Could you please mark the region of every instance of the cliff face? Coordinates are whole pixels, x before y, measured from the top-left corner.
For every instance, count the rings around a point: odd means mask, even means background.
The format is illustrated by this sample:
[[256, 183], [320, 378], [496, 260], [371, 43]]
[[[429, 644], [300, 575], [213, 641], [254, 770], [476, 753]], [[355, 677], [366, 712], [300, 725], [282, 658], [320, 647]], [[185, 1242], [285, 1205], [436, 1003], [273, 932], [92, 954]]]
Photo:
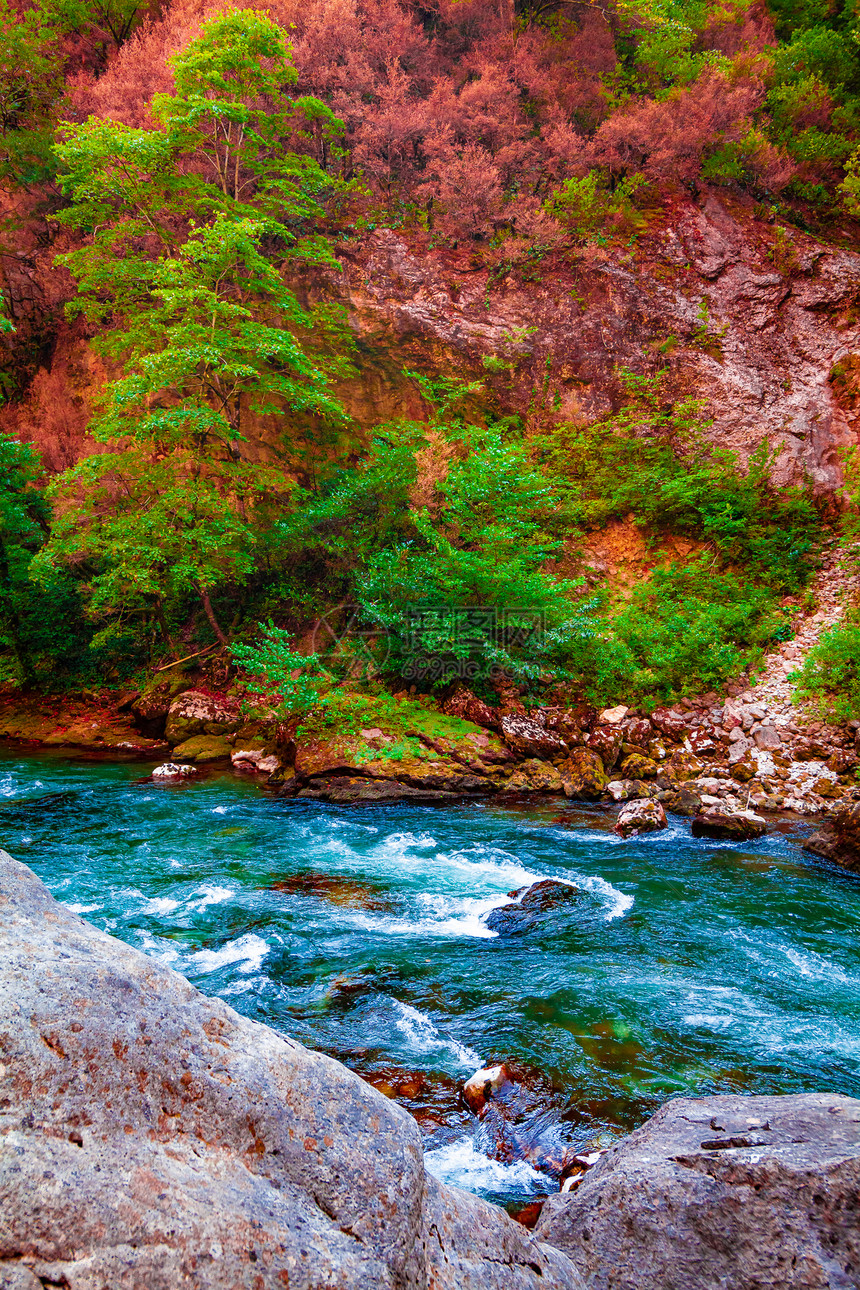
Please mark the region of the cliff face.
[[[851, 376], [859, 335], [860, 255], [827, 247], [798, 232], [787, 238], [741, 209], [731, 211], [713, 195], [699, 202], [678, 202], [672, 220], [644, 234], [628, 252], [593, 246], [573, 257], [542, 262], [534, 282], [512, 275], [491, 283], [486, 269], [470, 267], [468, 254], [430, 252], [393, 230], [376, 230], [345, 263], [344, 285], [356, 331], [383, 371], [379, 356], [396, 352], [406, 364], [485, 378], [503, 406], [544, 419], [591, 421], [619, 401], [618, 366], [640, 372], [669, 367], [668, 392], [701, 398], [713, 425], [707, 434], [716, 445], [737, 451], [743, 461], [766, 439], [781, 452], [773, 473], [779, 482], [799, 482], [808, 474], [819, 492], [832, 492], [841, 486], [838, 448], [857, 442], [857, 418]], [[484, 359], [502, 359], [509, 367], [502, 375], [486, 373]]]
[[[346, 304], [357, 345], [357, 377], [338, 388], [346, 407], [364, 430], [394, 415], [420, 415], [421, 401], [403, 369], [483, 381], [502, 411], [517, 411], [529, 422], [589, 422], [621, 403], [618, 368], [651, 373], [667, 368], [666, 398], [693, 396], [703, 401], [711, 441], [746, 458], [766, 439], [780, 454], [773, 473], [781, 484], [811, 478], [818, 493], [834, 493], [842, 484], [839, 449], [857, 442], [860, 392], [860, 255], [820, 244], [806, 234], [786, 232], [756, 218], [754, 207], [713, 195], [680, 198], [628, 247], [590, 245], [501, 275], [491, 273], [472, 243], [437, 250], [426, 235], [379, 228], [340, 250], [343, 273], [300, 281], [300, 294], [313, 298], [325, 296]], [[52, 301], [53, 334], [23, 399], [0, 412], [1, 427], [37, 443], [49, 470], [64, 469], [85, 450], [88, 414], [106, 372], [79, 327], [64, 323], [56, 301]], [[50, 273], [50, 250], [33, 247], [36, 285]], [[255, 431], [261, 452], [278, 429], [261, 423]]]

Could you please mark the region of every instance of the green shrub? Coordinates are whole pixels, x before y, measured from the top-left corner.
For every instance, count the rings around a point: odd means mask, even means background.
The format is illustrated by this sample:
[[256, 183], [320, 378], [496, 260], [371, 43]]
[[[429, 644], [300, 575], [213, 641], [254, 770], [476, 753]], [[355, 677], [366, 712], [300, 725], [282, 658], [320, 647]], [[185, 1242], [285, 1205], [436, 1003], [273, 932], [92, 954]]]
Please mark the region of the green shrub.
[[797, 685], [797, 697], [808, 702], [830, 721], [834, 718], [845, 720], [860, 718], [860, 611], [856, 607], [844, 621], [822, 635], [818, 643], [808, 654], [801, 669], [789, 677]]
[[584, 428], [566, 426], [552, 430], [542, 439], [541, 462], [564, 496], [571, 519], [587, 530], [630, 515], [656, 532], [680, 533], [710, 544], [722, 560], [741, 567], [750, 580], [760, 579], [775, 592], [797, 591], [809, 576], [820, 532], [820, 518], [805, 489], [776, 487], [770, 475], [775, 456], [765, 443], [750, 459], [746, 473], [740, 471], [736, 454], [709, 446], [704, 433], [710, 423], [702, 420], [702, 405], [694, 399], [667, 402], [663, 389], [665, 372], [649, 378], [625, 372], [619, 373], [631, 401], [619, 413]]
[[787, 625], [766, 588], [747, 585], [731, 574], [717, 571], [713, 559], [705, 556], [686, 565], [655, 569], [650, 579], [637, 586], [630, 601], [617, 613], [592, 618], [590, 635], [583, 633], [564, 659], [566, 670], [582, 679], [587, 696], [596, 703], [622, 699], [652, 706], [681, 697], [720, 689], [728, 679], [759, 659], [765, 646], [786, 632]]

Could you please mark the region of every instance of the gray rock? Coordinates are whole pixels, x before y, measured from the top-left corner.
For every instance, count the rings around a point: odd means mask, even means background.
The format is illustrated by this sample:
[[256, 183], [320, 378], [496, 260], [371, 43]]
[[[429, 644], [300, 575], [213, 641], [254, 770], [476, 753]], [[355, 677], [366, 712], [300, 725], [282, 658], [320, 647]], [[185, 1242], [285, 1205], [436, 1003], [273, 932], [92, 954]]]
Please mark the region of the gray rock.
[[567, 1251], [580, 1265], [591, 1290], [843, 1290], [860, 1285], [860, 1101], [830, 1093], [779, 1097], [724, 1096], [673, 1100], [611, 1151], [590, 1171], [577, 1192], [549, 1198], [535, 1231], [536, 1236]]
[[742, 736], [741, 738], [733, 741], [729, 749], [728, 756], [729, 765], [733, 765], [738, 762], [744, 759], [752, 746], [749, 740]]
[[503, 1212], [425, 1175], [418, 1128], [410, 1117], [338, 1063], [239, 1015], [218, 999], [206, 998], [173, 971], [95, 929], [57, 903], [31, 871], [0, 851], [0, 1216], [0, 1285], [17, 1290], [53, 1283], [74, 1290], [353, 1290], [582, 1290], [581, 1278], [567, 1257], [544, 1246]]
[[756, 746], [762, 750], [776, 750], [782, 747], [782, 740], [778, 732], [773, 726], [763, 726], [755, 731], [753, 736]]

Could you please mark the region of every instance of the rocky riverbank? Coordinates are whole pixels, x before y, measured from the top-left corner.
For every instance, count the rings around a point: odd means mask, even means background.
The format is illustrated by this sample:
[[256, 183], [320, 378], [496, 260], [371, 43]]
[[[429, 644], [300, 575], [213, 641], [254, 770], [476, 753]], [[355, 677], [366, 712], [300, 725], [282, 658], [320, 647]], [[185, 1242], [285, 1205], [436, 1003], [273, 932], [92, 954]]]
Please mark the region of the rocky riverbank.
[[[206, 998], [172, 970], [92, 927], [55, 901], [32, 871], [0, 852], [0, 1214], [0, 1285], [6, 1290], [37, 1290], [50, 1284], [80, 1290], [234, 1289], [391, 1287], [397, 1290], [561, 1290], [620, 1286], [628, 1290], [843, 1288], [860, 1284], [856, 1207], [860, 1175], [860, 1102], [828, 1093], [786, 1097], [720, 1097], [670, 1102], [646, 1124], [603, 1154], [586, 1157], [544, 1206], [533, 1231], [466, 1193], [440, 1184], [424, 1171], [418, 1127], [398, 1106], [334, 1061], [239, 1015], [219, 1000]], [[490, 1116], [523, 1095], [500, 1067], [469, 1080], [463, 1094], [473, 1114]]]
[[[792, 675], [823, 632], [839, 620], [845, 603], [860, 590], [860, 575], [847, 573], [838, 547], [827, 554], [814, 586], [815, 610], [799, 623], [795, 637], [766, 658], [757, 678], [729, 686], [725, 696], [710, 694], [647, 713], [621, 703], [601, 710], [585, 702], [550, 702], [527, 711], [515, 689], [502, 689], [491, 706], [463, 686], [441, 703], [402, 692], [371, 725], [304, 729], [207, 682], [206, 675], [177, 666], [155, 676], [144, 691], [90, 693], [75, 698], [0, 696], [0, 736], [37, 746], [78, 748], [118, 756], [159, 758], [192, 773], [208, 765], [229, 764], [238, 773], [254, 775], [280, 795], [338, 803], [432, 802], [443, 804], [469, 798], [547, 795], [622, 805], [620, 833], [662, 828], [666, 811], [693, 817], [699, 834], [749, 839], [766, 830], [765, 816], [781, 811], [803, 816], [845, 819], [860, 797], [857, 774], [860, 751], [860, 721], [830, 723], [807, 716], [796, 706]], [[811, 849], [850, 868], [860, 868], [860, 854], [851, 828], [837, 827]]]
[[[857, 777], [860, 723], [829, 727], [817, 721], [801, 727], [789, 699], [745, 690], [722, 701], [713, 695], [646, 714], [622, 705], [601, 711], [588, 704], [543, 706], [526, 712], [514, 694], [492, 708], [464, 688], [441, 707], [405, 698], [392, 721], [347, 733], [303, 736], [263, 711], [250, 721], [233, 694], [211, 692], [178, 676], [156, 689], [112, 700], [6, 701], [0, 720], [0, 734], [34, 746], [79, 748], [112, 756], [159, 758], [169, 762], [165, 776], [186, 776], [210, 765], [229, 764], [238, 773], [254, 775], [279, 795], [339, 803], [429, 802], [441, 804], [490, 796], [513, 801], [524, 796], [549, 795], [621, 805], [618, 830], [626, 835], [665, 827], [665, 811], [694, 818], [694, 832], [747, 839], [765, 831], [764, 814], [785, 811], [807, 816], [844, 815], [860, 798]], [[852, 867], [860, 862], [851, 847], [837, 844], [817, 853]]]

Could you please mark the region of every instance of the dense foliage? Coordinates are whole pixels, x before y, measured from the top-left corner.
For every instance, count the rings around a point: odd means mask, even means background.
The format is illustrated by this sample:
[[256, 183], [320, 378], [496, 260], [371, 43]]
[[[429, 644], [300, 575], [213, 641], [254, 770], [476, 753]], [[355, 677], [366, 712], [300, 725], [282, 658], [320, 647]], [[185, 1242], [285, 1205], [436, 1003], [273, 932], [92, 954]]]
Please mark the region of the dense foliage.
[[[527, 280], [546, 256], [582, 257], [613, 238], [632, 249], [660, 204], [709, 183], [753, 197], [768, 217], [836, 230], [860, 210], [860, 51], [855, 13], [804, 0], [616, 0], [604, 6], [540, 1], [274, 0], [264, 10], [185, 0], [152, 10], [128, 0], [4, 0], [0, 5], [2, 172], [64, 249], [57, 263], [76, 283], [66, 313], [88, 335], [106, 375], [88, 432], [98, 448], [49, 482], [26, 444], [4, 436], [0, 601], [8, 674], [26, 684], [95, 666], [129, 670], [146, 657], [231, 641], [236, 661], [298, 710], [311, 708], [347, 678], [435, 692], [461, 678], [485, 693], [508, 677], [537, 693], [560, 678], [594, 698], [635, 697], [647, 703], [720, 686], [790, 629], [779, 602], [802, 591], [814, 562], [820, 520], [804, 489], [776, 489], [767, 445], [745, 465], [710, 445], [700, 404], [672, 397], [666, 375], [644, 354], [641, 374], [618, 371], [617, 412], [588, 425], [504, 418], [483, 389], [413, 379], [427, 416], [375, 427], [351, 425], [334, 391], [359, 355], [340, 316], [295, 287], [307, 265], [337, 273], [337, 246], [377, 224], [406, 227], [490, 269], [488, 294], [511, 273]], [[653, 548], [655, 571], [623, 604], [569, 572], [586, 534], [616, 519], [633, 522]], [[689, 342], [720, 356], [721, 339], [703, 309]], [[695, 553], [681, 565], [660, 554], [666, 535], [685, 536]], [[772, 255], [790, 262], [791, 242], [778, 222]], [[8, 351], [40, 339], [25, 319]], [[66, 616], [65, 653], [54, 644], [56, 616]], [[508, 362], [488, 355], [488, 376]]]
[[813, 708], [828, 720], [835, 718], [847, 720], [860, 718], [860, 615], [855, 609], [845, 620], [824, 634], [807, 656], [803, 666], [794, 678], [799, 698], [809, 700]]

